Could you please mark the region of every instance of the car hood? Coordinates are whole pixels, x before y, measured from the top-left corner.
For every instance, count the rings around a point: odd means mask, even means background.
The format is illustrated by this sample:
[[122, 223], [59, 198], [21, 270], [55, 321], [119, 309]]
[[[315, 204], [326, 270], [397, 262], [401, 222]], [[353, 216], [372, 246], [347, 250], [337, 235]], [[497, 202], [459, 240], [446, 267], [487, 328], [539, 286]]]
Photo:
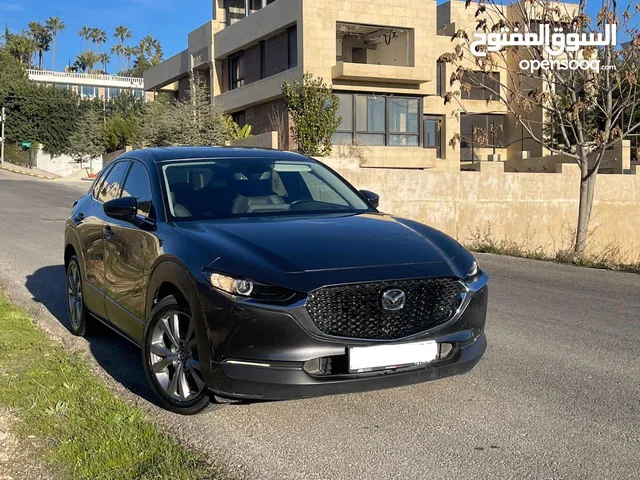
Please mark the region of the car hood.
[[174, 229], [211, 251], [213, 264], [211, 268], [238, 274], [238, 268], [243, 276], [250, 276], [255, 271], [275, 271], [292, 274], [310, 272], [323, 272], [335, 270], [368, 269], [376, 266], [378, 271], [394, 267], [424, 265], [440, 264], [440, 268], [435, 269], [440, 275], [453, 274], [449, 262], [460, 249], [459, 244], [437, 231], [416, 223], [382, 214], [360, 214], [356, 215], [339, 215], [244, 218], [176, 223]]

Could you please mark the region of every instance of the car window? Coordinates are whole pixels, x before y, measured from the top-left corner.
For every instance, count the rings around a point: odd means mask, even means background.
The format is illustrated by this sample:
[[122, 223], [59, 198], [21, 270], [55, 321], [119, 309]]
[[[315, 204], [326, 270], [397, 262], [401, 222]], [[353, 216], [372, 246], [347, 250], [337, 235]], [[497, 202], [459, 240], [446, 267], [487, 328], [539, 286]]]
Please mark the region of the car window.
[[122, 193], [122, 197], [133, 197], [137, 199], [138, 214], [145, 217], [152, 218], [154, 215], [153, 211], [151, 189], [148, 174], [146, 168], [138, 162], [134, 162], [125, 181]]
[[102, 202], [106, 202], [120, 197], [121, 189], [124, 177], [131, 163], [127, 161], [123, 161], [115, 164], [111, 171], [108, 173], [106, 178], [100, 189], [98, 200]]
[[105, 168], [96, 179], [93, 184], [92, 189], [92, 194], [95, 199], [98, 199], [99, 195], [100, 189], [113, 165], [114, 164], [108, 164]]
[[244, 216], [342, 213], [358, 213], [371, 210], [368, 206], [351, 187], [321, 164], [311, 161], [294, 161], [269, 158], [238, 158], [234, 159], [198, 160], [187, 162], [167, 162], [162, 168], [167, 195], [169, 216], [177, 220], [195, 220]]

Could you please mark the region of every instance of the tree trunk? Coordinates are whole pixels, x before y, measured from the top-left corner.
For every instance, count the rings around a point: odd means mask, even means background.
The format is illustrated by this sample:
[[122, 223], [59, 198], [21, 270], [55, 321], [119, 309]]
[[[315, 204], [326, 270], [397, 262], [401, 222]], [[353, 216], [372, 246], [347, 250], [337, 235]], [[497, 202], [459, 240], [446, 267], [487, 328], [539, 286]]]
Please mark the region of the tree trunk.
[[54, 36], [53, 43], [52, 62], [52, 70], [55, 71], [55, 67], [56, 51], [56, 43], [55, 38]]
[[589, 175], [588, 160], [585, 158], [581, 163], [581, 176], [578, 221], [576, 233], [576, 238], [574, 251], [581, 255], [585, 253], [587, 245], [589, 224], [591, 215], [597, 175], [597, 171]]

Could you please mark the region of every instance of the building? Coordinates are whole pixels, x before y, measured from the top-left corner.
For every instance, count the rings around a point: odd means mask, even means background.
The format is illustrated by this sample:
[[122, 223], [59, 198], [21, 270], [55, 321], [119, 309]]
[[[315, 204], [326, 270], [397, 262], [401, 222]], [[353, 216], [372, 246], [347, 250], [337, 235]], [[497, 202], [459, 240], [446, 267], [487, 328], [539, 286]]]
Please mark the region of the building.
[[98, 98], [108, 100], [116, 97], [124, 92], [128, 92], [136, 97], [150, 100], [154, 98], [153, 93], [145, 93], [144, 88], [144, 83], [142, 78], [95, 74], [29, 69], [27, 71], [29, 79], [35, 82], [54, 86], [63, 89], [68, 89], [79, 95], [80, 97], [89, 99]]
[[[203, 80], [218, 103], [240, 124], [252, 124], [254, 134], [283, 129], [285, 148], [290, 147], [289, 127], [280, 87], [284, 81], [302, 80], [303, 71], [321, 77], [331, 85], [341, 102], [339, 114], [343, 120], [334, 138], [335, 145], [360, 145], [365, 150], [366, 166], [411, 167], [459, 170], [463, 163], [487, 159], [491, 155], [522, 157], [544, 154], [535, 142], [525, 141], [523, 133], [502, 103], [487, 97], [486, 90], [479, 88], [463, 91], [460, 100], [466, 113], [455, 116], [456, 105], [445, 105], [443, 99], [449, 87], [452, 66], [437, 62], [441, 54], [453, 51], [451, 34], [461, 28], [473, 33], [476, 23], [475, 8], [465, 9], [464, 1], [452, 1], [439, 5], [433, 0], [409, 2], [402, 0], [213, 0], [212, 19], [189, 34], [186, 49], [144, 73], [144, 88], [148, 91], [168, 91], [177, 99], [187, 95], [191, 73]], [[488, 131], [490, 148], [474, 139], [474, 126]], [[487, 83], [495, 82], [499, 75], [505, 83], [508, 75], [503, 69], [488, 75], [478, 72]], [[453, 147], [448, 141], [460, 134], [460, 143]]]

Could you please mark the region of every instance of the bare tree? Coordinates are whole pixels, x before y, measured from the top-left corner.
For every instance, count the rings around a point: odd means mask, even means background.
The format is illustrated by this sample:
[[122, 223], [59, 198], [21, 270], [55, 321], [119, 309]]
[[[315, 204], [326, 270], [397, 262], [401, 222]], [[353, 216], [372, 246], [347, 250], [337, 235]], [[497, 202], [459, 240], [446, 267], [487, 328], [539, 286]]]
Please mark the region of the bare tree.
[[282, 150], [286, 149], [288, 145], [288, 133], [286, 117], [286, 112], [282, 111], [274, 105], [272, 107], [272, 111], [268, 116], [270, 124], [271, 129], [277, 132], [278, 142], [278, 148]]
[[[574, 250], [578, 255], [585, 252], [597, 176], [607, 149], [640, 128], [640, 116], [634, 114], [640, 103], [640, 93], [635, 72], [639, 65], [640, 36], [637, 19], [640, 8], [635, 1], [623, 8], [614, 0], [602, 0], [602, 8], [594, 20], [586, 14], [587, 0], [580, 0], [578, 4], [561, 3], [549, 0], [529, 0], [509, 3], [498, 0], [467, 0], [466, 7], [475, 9], [476, 25], [475, 32], [456, 31], [452, 37], [453, 51], [441, 56], [439, 60], [453, 65], [455, 70], [450, 79], [450, 86], [459, 88], [447, 92], [444, 103], [456, 103], [464, 110], [461, 93], [473, 88], [484, 89], [486, 101], [499, 100], [531, 139], [549, 153], [566, 155], [580, 166], [580, 196]], [[549, 45], [542, 42], [515, 45], [500, 40], [513, 33], [542, 33], [548, 24], [550, 34], [574, 34], [572, 45], [557, 48], [556, 41]], [[580, 39], [609, 38], [614, 24], [619, 38], [630, 40], [621, 48], [616, 46], [614, 41], [597, 45]], [[452, 145], [461, 140], [458, 136], [452, 139]]]

